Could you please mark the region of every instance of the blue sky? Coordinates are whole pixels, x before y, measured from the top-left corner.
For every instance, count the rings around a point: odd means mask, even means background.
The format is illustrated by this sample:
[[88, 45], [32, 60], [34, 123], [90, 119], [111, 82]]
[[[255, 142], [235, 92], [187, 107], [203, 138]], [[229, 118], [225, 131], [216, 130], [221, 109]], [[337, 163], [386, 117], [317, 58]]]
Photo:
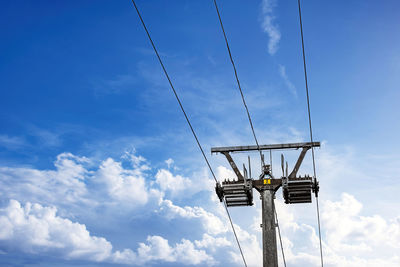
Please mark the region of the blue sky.
[[[1, 11], [0, 76], [0, 264], [7, 266], [187, 266], [240, 266], [241, 262], [226, 216], [214, 193], [214, 184], [130, 1], [63, 2], [43, 1], [14, 1], [3, 4]], [[326, 266], [400, 266], [400, 200], [397, 193], [400, 188], [399, 130], [400, 38], [398, 34], [400, 4], [396, 1], [340, 1], [324, 2], [312, 0], [303, 2], [303, 21], [308, 69], [314, 139], [324, 143], [316, 152], [317, 173], [321, 186], [321, 217]], [[244, 108], [242, 104], [212, 1], [136, 1], [192, 123], [219, 179], [234, 177], [222, 155], [209, 155], [212, 146], [249, 145], [254, 143]], [[309, 137], [297, 8], [297, 1], [265, 0], [256, 1], [220, 0], [219, 6], [239, 75], [260, 144], [307, 141]], [[287, 262], [291, 266], [319, 266], [315, 204], [286, 206], [279, 191], [276, 197]], [[261, 266], [260, 206], [257, 199], [254, 207], [230, 209], [249, 266]], [[311, 174], [311, 158], [307, 157], [300, 172]], [[280, 175], [279, 161], [280, 151], [273, 154], [275, 174]], [[285, 155], [292, 167], [297, 153], [288, 151]], [[253, 173], [258, 173], [257, 154], [252, 154]], [[239, 164], [246, 159], [247, 154], [234, 154]]]

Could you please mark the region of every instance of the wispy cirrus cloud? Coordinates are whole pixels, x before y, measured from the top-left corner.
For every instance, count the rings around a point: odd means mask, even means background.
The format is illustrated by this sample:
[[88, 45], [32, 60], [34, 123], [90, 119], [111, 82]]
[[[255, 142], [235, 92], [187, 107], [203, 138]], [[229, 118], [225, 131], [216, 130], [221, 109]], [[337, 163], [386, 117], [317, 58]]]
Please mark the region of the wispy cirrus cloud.
[[136, 84], [137, 82], [137, 77], [134, 76], [136, 75], [128, 74], [120, 74], [108, 79], [99, 79], [92, 82], [93, 86], [93, 89], [96, 96], [112, 94], [119, 94], [125, 92], [130, 89], [132, 89], [132, 86]]
[[288, 76], [286, 71], [286, 67], [282, 65], [279, 65], [279, 71], [280, 75], [282, 78], [286, 86], [295, 97], [297, 97], [297, 93], [296, 88], [292, 82], [290, 80]]
[[277, 51], [279, 47], [279, 42], [281, 38], [281, 34], [279, 28], [275, 22], [274, 8], [275, 8], [277, 4], [277, 0], [263, 0], [262, 3], [262, 12], [263, 16], [262, 23], [262, 27], [263, 31], [267, 33], [269, 37], [268, 48], [268, 52], [270, 55], [274, 55]]
[[8, 149], [17, 149], [26, 146], [27, 143], [26, 142], [24, 138], [16, 136], [11, 136], [4, 134], [0, 134], [0, 147], [4, 147]]

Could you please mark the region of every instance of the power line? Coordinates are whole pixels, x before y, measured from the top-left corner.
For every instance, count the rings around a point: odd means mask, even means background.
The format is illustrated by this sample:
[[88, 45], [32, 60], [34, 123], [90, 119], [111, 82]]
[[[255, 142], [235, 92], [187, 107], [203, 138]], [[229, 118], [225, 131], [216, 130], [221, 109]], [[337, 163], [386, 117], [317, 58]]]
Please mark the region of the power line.
[[[298, 0], [299, 21], [300, 23], [301, 37], [302, 49], [303, 61], [305, 80], [307, 103], [308, 115], [309, 125], [310, 139], [312, 143], [313, 141], [312, 124], [311, 119], [310, 102], [309, 97], [308, 82], [306, 64], [306, 60], [304, 43], [303, 30], [301, 12], [301, 7], [300, 0]], [[322, 242], [321, 235], [320, 218], [319, 205], [318, 196], [316, 196], [316, 204], [317, 210], [318, 226], [319, 238], [320, 250], [321, 266], [323, 267], [323, 261]], [[316, 181], [316, 172], [314, 151], [314, 147], [310, 147], [312, 148], [312, 158], [313, 166], [314, 178]]]
[[229, 211], [227, 207], [226, 201], [224, 199], [224, 206], [228, 216], [233, 232], [237, 242], [238, 247], [240, 251], [242, 258], [243, 261], [245, 266], [247, 267], [247, 264], [245, 259], [244, 256], [242, 249], [237, 236], [234, 225], [233, 224]]
[[[228, 40], [225, 32], [220, 14], [216, 0], [214, 0], [214, 3], [220, 24], [224, 37], [229, 57], [233, 67], [235, 76], [244, 106], [245, 107], [248, 118], [251, 128], [257, 147], [258, 150], [260, 154], [261, 162], [262, 166], [264, 165], [263, 156], [257, 139], [251, 118], [245, 99], [243, 93], [238, 76], [234, 61], [231, 52]], [[276, 218], [276, 222], [278, 230], [279, 237], [282, 254], [284, 265], [286, 267], [286, 263], [284, 251], [281, 236], [279, 224], [276, 210], [274, 204], [273, 205], [274, 213]], [[272, 174], [272, 151], [270, 149], [270, 152], [269, 150], [271, 174]]]
[[132, 4], [133, 3], [139, 17], [153, 48], [154, 52], [155, 52], [161, 66], [173, 92], [180, 107], [190, 128], [193, 135], [202, 154], [210, 170], [215, 181], [216, 183], [217, 181], [216, 177], [205, 154], [200, 143], [196, 134], [184, 109], [179, 97], [178, 96], [176, 91], [168, 74], [159, 54], [150, 35], [148, 30], [146, 26], [136, 5], [134, 0], [132, 0]]
[[[206, 156], [201, 145], [195, 132], [185, 111], [169, 76], [154, 43], [144, 22], [141, 15], [139, 10], [134, 0], [131, 0], [137, 12], [139, 18], [147, 35], [150, 42], [157, 57], [166, 77], [175, 96], [182, 111], [189, 126], [194, 137], [201, 152], [216, 183], [218, 182], [216, 177]], [[224, 202], [225, 209], [227, 213], [233, 232], [238, 246], [245, 266], [248, 267], [244, 257], [234, 226], [229, 212], [227, 208], [226, 202]]]
[[262, 163], [261, 161], [262, 166], [264, 164], [262, 160], [262, 153], [260, 149], [259, 145], [255, 132], [251, 118], [245, 99], [242, 90], [240, 82], [238, 76], [235, 64], [233, 59], [228, 41], [223, 25], [219, 10], [217, 4], [216, 0], [214, 0], [214, 3], [218, 17], [223, 34], [230, 59], [231, 62], [234, 70], [234, 72], [240, 93], [241, 95], [242, 101], [246, 110], [247, 115], [256, 144], [261, 158]]

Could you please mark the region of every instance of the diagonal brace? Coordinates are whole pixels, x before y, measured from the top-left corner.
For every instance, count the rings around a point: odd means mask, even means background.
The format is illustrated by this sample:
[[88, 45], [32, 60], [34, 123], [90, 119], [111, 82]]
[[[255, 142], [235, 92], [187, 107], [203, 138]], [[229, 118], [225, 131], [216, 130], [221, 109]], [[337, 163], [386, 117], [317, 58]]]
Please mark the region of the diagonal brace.
[[290, 174], [288, 178], [295, 178], [302, 162], [305, 156], [307, 151], [312, 147], [309, 146], [304, 146], [300, 154], [295, 166]]
[[222, 152], [220, 153], [224, 154], [231, 166], [233, 170], [238, 178], [239, 181], [244, 181], [244, 177], [243, 176], [240, 172], [237, 166], [230, 155], [229, 152]]

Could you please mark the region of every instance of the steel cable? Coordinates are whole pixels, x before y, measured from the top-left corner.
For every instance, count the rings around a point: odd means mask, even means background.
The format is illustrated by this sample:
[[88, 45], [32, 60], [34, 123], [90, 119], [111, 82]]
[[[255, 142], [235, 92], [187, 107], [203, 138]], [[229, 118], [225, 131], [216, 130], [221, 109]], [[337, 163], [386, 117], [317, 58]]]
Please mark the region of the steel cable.
[[273, 207], [276, 220], [277, 228], [278, 228], [278, 232], [280, 244], [282, 254], [284, 265], [286, 267], [286, 262], [283, 246], [281, 235], [279, 224], [277, 213], [275, 206], [274, 200], [273, 202]]
[[[220, 24], [223, 34], [230, 60], [232, 64], [235, 76], [244, 106], [245, 107], [248, 118], [251, 128], [258, 150], [260, 154], [261, 162], [262, 166], [264, 166], [263, 158], [262, 154], [255, 132], [249, 111], [245, 100], [238, 76], [236, 68], [231, 52], [228, 40], [225, 32], [220, 14], [216, 0], [214, 0], [214, 3]], [[280, 230], [279, 224], [276, 211], [274, 205], [273, 207], [276, 218], [279, 236], [280, 244], [283, 258], [284, 266], [286, 267], [286, 262], [283, 247]], [[271, 175], [272, 173], [272, 152], [270, 149], [270, 165]]]
[[[302, 53], [303, 57], [303, 63], [305, 79], [307, 102], [308, 116], [309, 126], [310, 138], [311, 142], [313, 142], [313, 138], [312, 125], [311, 119], [310, 102], [309, 97], [308, 82], [306, 64], [305, 48], [304, 44], [303, 29], [302, 22], [301, 9], [301, 5], [300, 0], [298, 0], [299, 21], [300, 25], [301, 35]], [[317, 195], [316, 197], [317, 216], [318, 222], [318, 228], [319, 238], [320, 252], [321, 266], [323, 267], [323, 259], [322, 242], [321, 233], [320, 220], [319, 203]], [[316, 181], [316, 172], [314, 151], [314, 147], [312, 146], [311, 145], [312, 153], [313, 170], [314, 176], [314, 181]]]
[[[169, 76], [159, 54], [152, 39], [148, 30], [143, 20], [139, 10], [134, 0], [131, 0], [134, 6], [145, 31], [155, 53], [161, 66], [166, 77], [172, 90], [189, 126], [194, 137], [200, 150], [215, 181], [218, 182], [216, 177], [206, 156], [202, 147], [194, 130], [186, 113]], [[243, 252], [232, 221], [229, 211], [224, 200], [224, 204], [235, 238], [238, 246], [245, 266], [248, 267], [244, 257]]]
[[264, 163], [262, 159], [263, 158], [261, 150], [257, 139], [253, 125], [249, 111], [244, 97], [240, 82], [238, 76], [236, 68], [231, 52], [227, 37], [225, 32], [220, 14], [216, 0], [213, 0], [216, 10], [220, 24], [224, 37], [226, 45], [230, 60], [232, 64], [238, 87], [239, 90], [241, 95], [242, 101], [246, 110], [247, 115], [251, 128], [257, 147], [258, 150], [260, 154], [261, 162], [262, 166], [264, 166]]

